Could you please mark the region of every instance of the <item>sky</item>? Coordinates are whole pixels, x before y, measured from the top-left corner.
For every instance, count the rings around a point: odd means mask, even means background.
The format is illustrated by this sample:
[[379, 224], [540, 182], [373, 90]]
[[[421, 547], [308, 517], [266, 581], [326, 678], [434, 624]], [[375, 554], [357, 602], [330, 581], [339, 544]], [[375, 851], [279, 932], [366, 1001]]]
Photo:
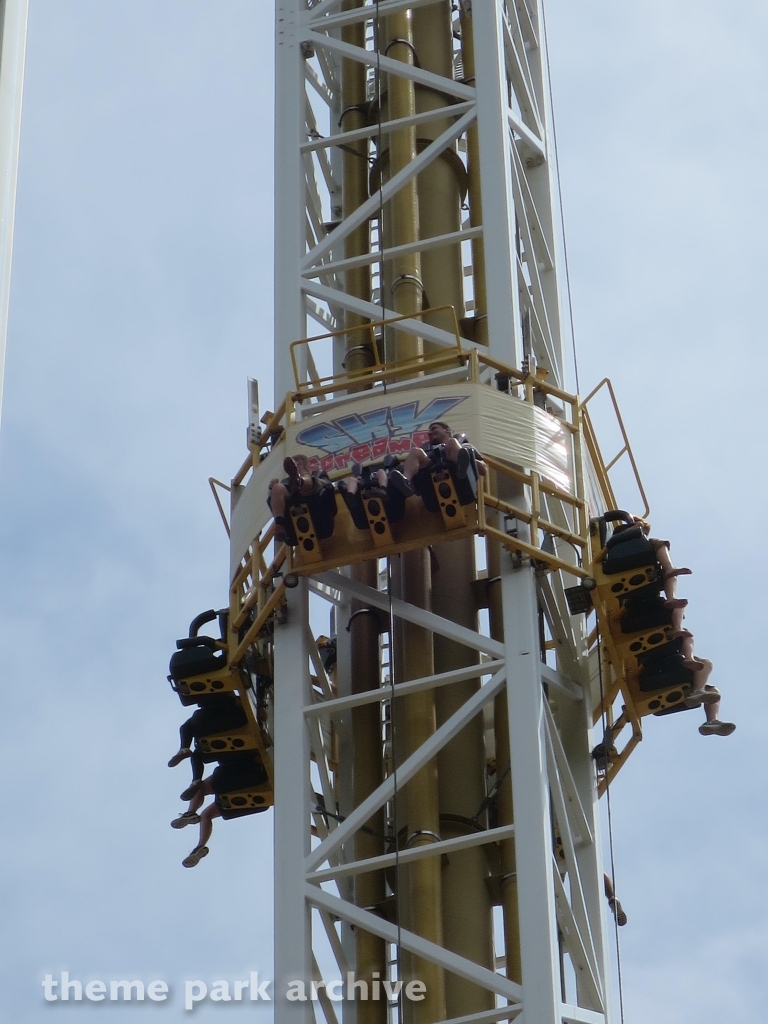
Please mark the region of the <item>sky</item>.
[[[169, 828], [188, 769], [166, 769], [183, 712], [164, 678], [175, 641], [198, 611], [227, 602], [227, 542], [206, 480], [231, 478], [245, 454], [247, 376], [271, 382], [273, 6], [269, 0], [133, 0], [31, 0], [0, 462], [0, 629], [4, 662], [2, 767], [7, 781], [0, 848], [0, 1014], [24, 1024], [102, 1014], [118, 1024], [141, 1015], [183, 1021], [183, 982], [272, 976], [271, 813], [216, 825], [209, 858], [192, 872], [180, 867], [194, 837]], [[674, 561], [695, 571], [680, 583], [699, 654], [713, 659], [725, 717], [739, 725], [731, 739], [698, 736], [699, 712], [648, 722], [643, 742], [611, 788], [611, 817], [617, 889], [630, 921], [620, 934], [625, 1024], [761, 1023], [768, 906], [762, 868], [768, 829], [759, 754], [766, 669], [758, 657], [766, 547], [757, 524], [767, 498], [763, 464], [765, 198], [768, 8], [754, 0], [660, 0], [618, 5], [607, 0], [548, 0], [547, 19], [581, 393], [611, 376], [650, 501], [654, 535], [671, 539]], [[167, 1004], [45, 1004], [41, 981], [64, 970], [79, 980], [162, 979], [172, 987]], [[205, 1003], [193, 1015], [203, 1023], [255, 1012], [253, 1004]]]

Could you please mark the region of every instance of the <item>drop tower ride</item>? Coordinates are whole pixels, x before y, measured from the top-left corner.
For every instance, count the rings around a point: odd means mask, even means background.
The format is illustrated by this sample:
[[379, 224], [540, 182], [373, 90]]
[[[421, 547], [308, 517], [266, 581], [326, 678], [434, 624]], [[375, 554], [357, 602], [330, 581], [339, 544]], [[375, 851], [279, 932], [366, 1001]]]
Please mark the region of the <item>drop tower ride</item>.
[[[521, 1021], [531, 1024], [602, 1024], [611, 1018], [597, 796], [641, 734], [620, 654], [611, 662], [585, 616], [594, 584], [590, 560], [600, 546], [589, 523], [616, 504], [606, 466], [567, 367], [570, 344], [544, 19], [541, 0], [276, 0], [275, 243], [275, 411], [258, 422], [254, 392], [248, 456], [232, 483], [228, 658], [233, 666], [250, 657], [270, 665], [274, 690], [253, 714], [268, 747], [275, 808], [275, 1009], [277, 1024], [321, 1019], [348, 1024]], [[410, 496], [399, 520], [369, 496], [361, 523], [351, 521], [340, 495], [331, 536], [302, 504], [291, 512], [296, 544], [278, 544], [265, 498], [286, 457], [303, 454], [332, 481], [347, 479], [353, 465], [378, 466], [425, 442], [428, 425], [437, 419], [469, 437], [489, 466], [473, 501], [462, 503], [449, 473], [434, 475], [433, 505]], [[612, 762], [596, 770], [591, 729], [617, 699], [631, 740]], [[382, 981], [424, 982], [424, 999], [364, 999]], [[280, 995], [297, 979], [316, 981], [317, 999], [291, 1002]], [[333, 979], [364, 983], [343, 1003], [328, 996]]]

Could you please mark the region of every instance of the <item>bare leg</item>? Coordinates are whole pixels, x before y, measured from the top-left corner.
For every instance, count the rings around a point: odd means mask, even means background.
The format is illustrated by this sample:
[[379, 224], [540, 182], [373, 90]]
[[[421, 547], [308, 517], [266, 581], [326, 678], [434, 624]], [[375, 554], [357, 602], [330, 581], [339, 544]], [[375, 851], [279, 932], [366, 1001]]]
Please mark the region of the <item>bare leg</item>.
[[190, 868], [196, 866], [202, 858], [208, 854], [208, 850], [207, 843], [212, 833], [212, 822], [213, 818], [220, 816], [221, 812], [217, 804], [213, 802], [203, 811], [200, 817], [200, 831], [198, 844], [182, 862], [183, 866]]
[[705, 718], [707, 722], [719, 721], [719, 713], [721, 702], [719, 698], [714, 702], [704, 705], [705, 711]]
[[307, 475], [301, 474], [300, 479], [299, 494], [302, 496], [308, 496], [314, 494], [318, 489], [317, 479], [311, 475]]
[[271, 482], [270, 489], [270, 499], [272, 512], [275, 519], [284, 517], [288, 499], [290, 495], [288, 489], [279, 481], [275, 479]]
[[202, 805], [206, 796], [213, 794], [211, 779], [210, 778], [203, 781], [202, 785], [200, 785], [192, 796], [189, 803], [188, 812], [197, 812]]
[[627, 916], [615, 895], [612, 881], [607, 873], [604, 873], [604, 891], [610, 908], [618, 925], [623, 927], [627, 922]]
[[685, 568], [676, 568], [672, 562], [669, 552], [669, 542], [657, 540], [652, 538], [650, 543], [653, 545], [656, 557], [662, 570], [665, 593], [668, 600], [673, 600], [676, 595], [676, 586], [677, 576], [690, 574], [690, 570]]
[[202, 812], [200, 820], [200, 829], [198, 846], [205, 846], [210, 838], [213, 830], [213, 819], [222, 815], [219, 807], [214, 801]]
[[298, 455], [293, 458], [289, 457], [284, 458], [283, 467], [289, 478], [289, 484], [288, 489], [289, 493], [298, 493], [305, 496], [313, 494], [317, 489], [317, 481], [312, 472], [307, 457], [303, 455]]
[[710, 660], [691, 656], [691, 660], [686, 660], [686, 666], [697, 672], [694, 678], [693, 688], [684, 701], [686, 708], [695, 708], [703, 703], [708, 705], [720, 700], [719, 691], [713, 686], [707, 684], [713, 668], [713, 664]]
[[[735, 731], [736, 727], [734, 723], [723, 722], [719, 720], [720, 701], [719, 694], [716, 690], [717, 698], [715, 702], [705, 704], [705, 712], [706, 720], [699, 728], [699, 732], [703, 735], [715, 735], [726, 736], [730, 735]], [[708, 690], [714, 690], [714, 687], [707, 687]]]
[[[700, 660], [694, 657], [693, 650], [694, 637], [688, 630], [682, 629], [679, 631], [682, 638], [681, 652], [688, 667], [696, 671], [702, 671]], [[704, 685], [698, 680], [697, 686]]]
[[420, 469], [424, 469], [431, 465], [431, 460], [421, 448], [411, 448], [404, 461], [402, 471], [394, 468], [390, 473], [388, 481], [398, 490], [407, 497], [413, 494], [413, 480]]
[[202, 819], [196, 813], [202, 805], [206, 796], [212, 794], [212, 784], [210, 778], [203, 781], [201, 785], [195, 787], [190, 797], [189, 804], [187, 810], [181, 813], [171, 824], [172, 828], [180, 829], [190, 824], [195, 824]]
[[403, 474], [410, 483], [419, 470], [428, 467], [431, 463], [431, 461], [422, 448], [412, 448], [407, 455], [403, 467]]
[[445, 450], [446, 458], [451, 462], [456, 463], [462, 447], [461, 443], [454, 437], [450, 437], [445, 443]]
[[687, 606], [688, 600], [674, 598], [672, 599], [667, 599], [665, 603], [672, 613], [671, 618], [671, 624], [674, 633], [679, 633], [683, 628], [684, 610]]
[[197, 811], [204, 801], [204, 797], [213, 793], [211, 778], [210, 778], [203, 780], [197, 784], [194, 781], [189, 788], [182, 793], [182, 797], [188, 797], [189, 801], [188, 811], [193, 812]]

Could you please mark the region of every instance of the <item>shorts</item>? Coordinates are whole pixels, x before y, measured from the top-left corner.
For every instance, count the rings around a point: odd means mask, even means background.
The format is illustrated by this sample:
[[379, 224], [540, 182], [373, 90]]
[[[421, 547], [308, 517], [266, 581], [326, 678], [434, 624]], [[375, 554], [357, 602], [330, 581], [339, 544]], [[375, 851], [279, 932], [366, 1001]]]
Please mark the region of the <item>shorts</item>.
[[239, 728], [246, 725], [247, 721], [246, 713], [242, 706], [234, 702], [224, 701], [220, 696], [194, 713], [189, 721], [193, 737], [198, 737], [227, 730]]
[[260, 786], [268, 781], [267, 773], [261, 761], [250, 755], [231, 755], [215, 769], [211, 776], [213, 792], [217, 798], [220, 794], [255, 786]]

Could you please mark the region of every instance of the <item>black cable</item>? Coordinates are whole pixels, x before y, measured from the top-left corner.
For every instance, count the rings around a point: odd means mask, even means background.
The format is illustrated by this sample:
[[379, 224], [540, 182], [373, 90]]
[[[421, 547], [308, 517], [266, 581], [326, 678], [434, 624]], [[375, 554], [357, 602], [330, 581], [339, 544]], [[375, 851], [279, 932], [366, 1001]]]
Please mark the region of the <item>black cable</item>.
[[[325, 818], [330, 818], [340, 823], [344, 822], [348, 816], [332, 812], [323, 803], [317, 803], [314, 809], [315, 813], [322, 815]], [[360, 826], [360, 831], [370, 836], [388, 841], [390, 837], [386, 834], [380, 833], [368, 826]]]
[[478, 810], [471, 820], [473, 824], [480, 826], [480, 817], [483, 813], [492, 803], [506, 778], [509, 774], [511, 770], [511, 759], [504, 772], [499, 776], [497, 771], [497, 777], [495, 782], [481, 804]]
[[580, 390], [578, 365], [574, 324], [567, 243], [566, 238], [563, 202], [560, 178], [559, 158], [552, 89], [551, 69], [549, 56], [547, 32], [545, 14], [542, 7], [542, 21], [545, 45], [545, 55], [552, 122], [552, 133], [558, 191], [558, 197], [562, 231], [565, 272], [572, 346], [576, 390], [577, 396]]
[[[387, 557], [387, 590], [389, 602], [389, 660], [390, 682], [390, 726], [393, 787], [392, 812], [395, 849], [395, 898], [397, 938], [397, 962], [398, 980], [402, 980], [402, 973], [400, 957], [401, 943], [401, 883], [400, 842], [398, 823], [398, 801], [395, 696], [395, 632], [392, 593], [391, 559]], [[402, 985], [398, 994], [398, 1006], [399, 1020], [403, 1021]]]
[[[382, 312], [382, 320], [386, 317], [384, 278], [384, 212], [383, 189], [383, 149], [381, 69], [380, 63], [381, 51], [379, 0], [375, 0], [376, 4], [375, 34], [376, 56], [376, 95], [377, 117], [377, 146], [379, 199], [378, 236], [379, 258], [379, 301]], [[385, 339], [385, 332], [382, 326], [381, 333], [381, 351], [380, 356], [382, 363], [386, 366]], [[386, 374], [382, 376], [383, 392], [387, 395], [387, 385]]]
[[[392, 582], [391, 559], [387, 557], [387, 590], [389, 605], [390, 736], [393, 785], [392, 810], [395, 863], [395, 921], [397, 933], [396, 950], [396, 960], [398, 981], [402, 981], [401, 947], [401, 881], [400, 840], [398, 826], [398, 801], [395, 705], [395, 637], [392, 595]], [[384, 294], [384, 258], [385, 254], [384, 235], [382, 98], [381, 77], [381, 27], [379, 7], [380, 0], [375, 0], [376, 94], [377, 118], [377, 142], [379, 201], [378, 242], [379, 254], [379, 300], [382, 311], [382, 320], [386, 317]], [[402, 984], [397, 996], [398, 1018], [402, 1023], [404, 1016]], [[381, 338], [382, 351], [380, 355], [382, 363], [386, 366], [385, 335], [382, 327]], [[387, 393], [386, 375], [382, 375], [383, 391]]]
[[[609, 769], [610, 765], [606, 769], [606, 791], [609, 843], [611, 870], [611, 879], [615, 898], [616, 891], [615, 877], [615, 861], [610, 793]], [[624, 1009], [620, 943], [618, 917], [613, 909], [615, 939], [616, 947], [618, 983], [621, 1024], [624, 1024]], [[603, 737], [610, 735], [610, 728], [607, 723], [607, 711], [604, 707], [604, 691], [602, 667], [602, 638], [598, 631], [597, 639], [598, 671], [601, 705], [603, 709]]]

